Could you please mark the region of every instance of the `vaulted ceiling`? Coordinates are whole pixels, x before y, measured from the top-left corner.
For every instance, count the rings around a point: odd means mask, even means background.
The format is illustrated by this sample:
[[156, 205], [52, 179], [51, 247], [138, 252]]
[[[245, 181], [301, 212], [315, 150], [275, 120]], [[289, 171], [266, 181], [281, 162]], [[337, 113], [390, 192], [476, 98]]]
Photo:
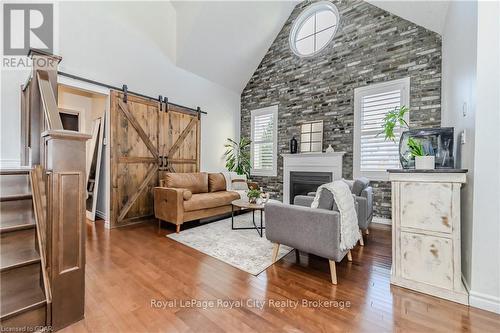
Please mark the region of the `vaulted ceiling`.
[[177, 13], [177, 65], [237, 92], [241, 92], [291, 13], [298, 1], [206, 1], [200, 2], [184, 1], [173, 3]]
[[[116, 5], [113, 14], [121, 17], [128, 24], [136, 24], [138, 30], [157, 44], [158, 48], [178, 66], [240, 94], [243, 89], [295, 7], [300, 0], [268, 1], [251, 0], [247, 1], [231, 0], [233, 1], [191, 1], [110, 3]], [[440, 1], [418, 0], [365, 0], [369, 3], [437, 33], [442, 34], [449, 2], [461, 0]]]
[[[301, 1], [185, 1], [173, 2], [177, 15], [177, 38], [176, 59], [177, 65], [183, 68], [239, 93], [241, 92], [296, 5]], [[376, 0], [366, 0], [370, 3], [412, 22], [438, 33], [442, 33], [449, 1], [408, 0], [400, 1]]]
[[460, 0], [435, 1], [423, 0], [407, 0], [403, 1], [375, 0], [365, 0], [365, 1], [409, 21], [419, 25], [427, 29], [435, 32], [439, 34], [443, 33], [448, 6], [451, 1], [462, 1]]

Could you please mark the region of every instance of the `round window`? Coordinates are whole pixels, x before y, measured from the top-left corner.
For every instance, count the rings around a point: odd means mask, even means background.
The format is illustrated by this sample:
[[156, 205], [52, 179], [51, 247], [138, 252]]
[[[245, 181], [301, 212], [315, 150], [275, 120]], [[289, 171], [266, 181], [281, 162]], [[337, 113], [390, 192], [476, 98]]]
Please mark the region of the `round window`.
[[335, 5], [328, 1], [320, 1], [309, 6], [298, 16], [293, 25], [290, 35], [290, 47], [295, 54], [302, 57], [306, 57], [314, 55], [318, 53], [326, 47], [333, 39], [336, 33], [340, 20], [338, 11]]

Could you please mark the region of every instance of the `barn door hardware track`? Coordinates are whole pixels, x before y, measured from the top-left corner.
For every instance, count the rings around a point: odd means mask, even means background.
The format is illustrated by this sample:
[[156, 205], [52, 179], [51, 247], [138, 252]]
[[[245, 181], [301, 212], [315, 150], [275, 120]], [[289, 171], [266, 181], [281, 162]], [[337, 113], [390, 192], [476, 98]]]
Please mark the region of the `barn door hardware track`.
[[[149, 96], [139, 93], [128, 90], [127, 84], [121, 88], [110, 85], [78, 76], [60, 71], [58, 71], [58, 75], [59, 75], [73, 79], [104, 87], [112, 90], [123, 91], [124, 95], [124, 101], [126, 104], [127, 95], [129, 94], [134, 95], [155, 101], [159, 101], [159, 97], [162, 97], [161, 95], [158, 97], [153, 97]], [[202, 111], [199, 107], [195, 108], [188, 107], [178, 104], [170, 102], [167, 97], [163, 97], [163, 100], [166, 105], [170, 104], [177, 107], [183, 108], [187, 110], [199, 114], [197, 115], [203, 114], [207, 114], [207, 111]]]

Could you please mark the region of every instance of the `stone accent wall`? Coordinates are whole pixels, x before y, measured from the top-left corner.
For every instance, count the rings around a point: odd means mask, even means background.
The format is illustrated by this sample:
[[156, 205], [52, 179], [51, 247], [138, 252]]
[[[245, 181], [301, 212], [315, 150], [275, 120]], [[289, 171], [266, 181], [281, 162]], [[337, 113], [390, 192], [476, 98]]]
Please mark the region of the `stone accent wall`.
[[[294, 135], [299, 140], [300, 124], [307, 121], [324, 120], [323, 150], [330, 144], [337, 151], [346, 151], [343, 166], [343, 177], [352, 179], [353, 159], [353, 149], [354, 89], [371, 84], [407, 77], [411, 77], [410, 100], [410, 126], [415, 127], [440, 127], [441, 106], [441, 36], [365, 2], [356, 0], [333, 1], [340, 12], [341, 25], [333, 42], [319, 54], [310, 58], [300, 58], [290, 50], [288, 40], [293, 21], [312, 1], [306, 1], [297, 5], [243, 91], [241, 97], [241, 135], [250, 137], [250, 110], [279, 104], [278, 129], [279, 154], [289, 152], [289, 141]], [[375, 215], [390, 218], [390, 185], [386, 182], [373, 182], [375, 194]], [[282, 158], [278, 157], [278, 177], [252, 177], [278, 198], [282, 196]]]

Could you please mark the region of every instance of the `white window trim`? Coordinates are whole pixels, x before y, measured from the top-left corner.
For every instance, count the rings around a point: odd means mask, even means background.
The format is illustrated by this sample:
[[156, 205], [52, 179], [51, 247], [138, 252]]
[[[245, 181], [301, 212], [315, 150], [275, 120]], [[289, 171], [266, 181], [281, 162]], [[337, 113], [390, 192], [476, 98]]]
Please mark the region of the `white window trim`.
[[[278, 105], [273, 105], [273, 106], [262, 108], [251, 111], [251, 141], [252, 139], [251, 148], [251, 158], [252, 164], [251, 175], [260, 176], [277, 176], [277, 165], [278, 127]], [[266, 114], [273, 114], [273, 165], [272, 170], [256, 170], [253, 168], [254, 154], [254, 118], [257, 116], [263, 115]]]
[[[398, 89], [402, 90], [401, 105], [405, 105], [410, 109], [410, 77], [406, 78], [379, 83], [357, 88], [354, 91], [354, 127], [353, 172], [354, 178], [362, 177], [366, 177], [371, 180], [380, 181], [386, 181], [389, 179], [387, 171], [361, 171], [360, 161], [361, 147], [361, 103], [362, 97], [368, 93], [371, 94], [383, 93], [389, 89]], [[409, 115], [407, 112], [405, 120], [409, 123]]]
[[[318, 54], [325, 49], [332, 42], [336, 35], [341, 22], [340, 14], [336, 6], [332, 2], [325, 0], [317, 2], [311, 4], [303, 10], [295, 20], [292, 26], [291, 31], [289, 35], [289, 46], [293, 53], [298, 56], [302, 58], [306, 58], [314, 56]], [[302, 27], [305, 21], [313, 14], [323, 10], [328, 10], [332, 12], [337, 18], [337, 23], [331, 36], [329, 40], [322, 48], [315, 51], [309, 54], [301, 54], [297, 49], [295, 41], [295, 38], [298, 32]]]

